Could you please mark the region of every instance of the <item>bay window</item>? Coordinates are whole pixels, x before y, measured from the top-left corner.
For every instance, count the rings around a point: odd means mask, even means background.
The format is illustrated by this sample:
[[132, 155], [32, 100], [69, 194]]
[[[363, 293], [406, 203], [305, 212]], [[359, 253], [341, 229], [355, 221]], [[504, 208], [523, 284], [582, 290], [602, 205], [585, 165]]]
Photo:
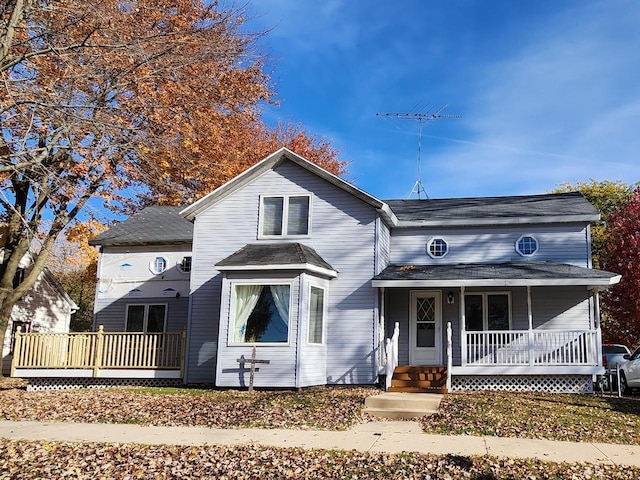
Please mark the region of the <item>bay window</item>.
[[230, 339], [231, 343], [288, 343], [290, 299], [290, 285], [235, 284], [233, 291], [232, 307], [233, 315], [231, 326]]

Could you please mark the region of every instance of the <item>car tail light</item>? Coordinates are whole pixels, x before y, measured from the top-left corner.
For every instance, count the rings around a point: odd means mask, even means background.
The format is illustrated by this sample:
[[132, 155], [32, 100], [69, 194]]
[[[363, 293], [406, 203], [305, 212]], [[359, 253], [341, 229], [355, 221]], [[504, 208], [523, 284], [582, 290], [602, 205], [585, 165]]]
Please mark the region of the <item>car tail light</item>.
[[607, 359], [605, 355], [603, 355], [602, 358], [602, 363], [603, 367], [607, 368]]

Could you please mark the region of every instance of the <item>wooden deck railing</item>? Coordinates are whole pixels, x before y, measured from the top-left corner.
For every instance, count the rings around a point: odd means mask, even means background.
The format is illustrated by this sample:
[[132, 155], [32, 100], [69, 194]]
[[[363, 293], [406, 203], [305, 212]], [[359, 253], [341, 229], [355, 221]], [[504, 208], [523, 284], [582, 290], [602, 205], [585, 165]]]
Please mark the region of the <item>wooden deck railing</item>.
[[542, 366], [573, 365], [592, 366], [598, 364], [597, 345], [597, 330], [527, 330], [523, 331], [494, 331], [466, 332], [467, 356], [467, 365], [521, 365]]
[[93, 369], [93, 376], [99, 376], [100, 369], [179, 370], [183, 373], [186, 332], [153, 333], [107, 332], [100, 325], [99, 332], [75, 333], [26, 333], [16, 332], [12, 365], [12, 377], [17, 369]]

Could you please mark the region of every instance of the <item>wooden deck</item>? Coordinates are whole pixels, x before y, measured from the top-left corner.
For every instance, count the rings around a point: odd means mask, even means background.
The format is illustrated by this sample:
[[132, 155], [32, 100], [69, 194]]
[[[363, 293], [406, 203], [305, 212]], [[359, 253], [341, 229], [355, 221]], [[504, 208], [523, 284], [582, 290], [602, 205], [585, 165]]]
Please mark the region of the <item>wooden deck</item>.
[[99, 332], [77, 333], [26, 333], [16, 332], [13, 357], [11, 367], [11, 376], [24, 378], [35, 377], [91, 377], [114, 378], [183, 378], [186, 336], [186, 332], [153, 333], [107, 332], [100, 325]]

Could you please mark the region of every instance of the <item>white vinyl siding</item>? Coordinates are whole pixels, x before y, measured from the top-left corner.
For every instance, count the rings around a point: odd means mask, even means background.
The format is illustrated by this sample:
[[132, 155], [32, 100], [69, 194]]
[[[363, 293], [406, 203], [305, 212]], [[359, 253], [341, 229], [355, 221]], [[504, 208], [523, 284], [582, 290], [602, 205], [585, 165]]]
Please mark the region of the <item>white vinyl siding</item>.
[[[559, 224], [488, 227], [446, 228], [396, 228], [391, 231], [391, 263], [396, 265], [458, 263], [481, 263], [523, 261], [551, 261], [585, 267], [589, 266], [590, 253], [587, 241], [587, 227], [583, 224]], [[538, 249], [534, 255], [525, 258], [515, 250], [516, 241], [523, 236], [534, 236], [538, 243]], [[448, 245], [448, 252], [446, 256], [433, 259], [425, 250], [425, 245], [434, 237], [445, 238]]]
[[[186, 380], [190, 383], [219, 383], [214, 373], [221, 368], [215, 364], [219, 346], [224, 349], [219, 358], [224, 360], [224, 369], [238, 368], [239, 352], [225, 346], [228, 332], [219, 330], [220, 311], [224, 313], [230, 306], [220, 304], [223, 275], [214, 269], [217, 263], [246, 245], [261, 238], [260, 212], [263, 197], [310, 197], [309, 231], [314, 234], [303, 239], [283, 237], [269, 240], [287, 242], [298, 241], [310, 246], [338, 272], [338, 277], [330, 281], [330, 287], [325, 293], [326, 309], [331, 312], [330, 320], [325, 326], [324, 352], [319, 358], [326, 358], [326, 363], [307, 363], [304, 382], [278, 370], [279, 362], [286, 360], [293, 375], [296, 359], [287, 352], [284, 357], [276, 355], [279, 348], [270, 348], [271, 364], [262, 368], [256, 379], [273, 380], [272, 387], [333, 383], [352, 384], [370, 384], [376, 382], [374, 330], [377, 289], [371, 287], [371, 280], [375, 273], [376, 209], [293, 163], [285, 162], [248, 183], [199, 214], [194, 224], [193, 266], [191, 277], [192, 306], [189, 336], [189, 355]], [[298, 309], [296, 293], [292, 292], [292, 311]], [[238, 375], [229, 374], [225, 382], [238, 382]], [[297, 341], [297, 332], [290, 331], [291, 342]], [[231, 302], [225, 293], [224, 302]]]

